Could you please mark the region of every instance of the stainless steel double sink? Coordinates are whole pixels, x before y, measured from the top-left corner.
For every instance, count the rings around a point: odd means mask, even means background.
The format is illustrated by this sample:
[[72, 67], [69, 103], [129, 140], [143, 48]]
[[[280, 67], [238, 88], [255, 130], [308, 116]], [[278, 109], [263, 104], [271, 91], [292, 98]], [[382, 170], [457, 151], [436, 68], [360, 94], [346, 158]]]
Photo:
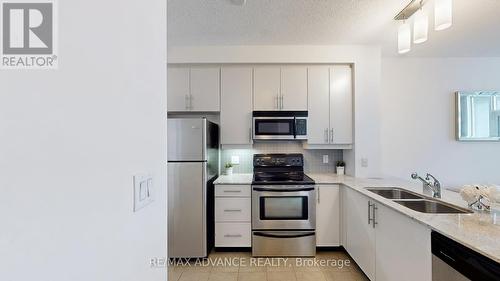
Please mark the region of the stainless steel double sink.
[[456, 206], [413, 192], [401, 188], [393, 187], [368, 187], [366, 189], [385, 198], [390, 199], [399, 204], [406, 207], [416, 211], [424, 213], [445, 214], [461, 214], [474, 213], [467, 209]]

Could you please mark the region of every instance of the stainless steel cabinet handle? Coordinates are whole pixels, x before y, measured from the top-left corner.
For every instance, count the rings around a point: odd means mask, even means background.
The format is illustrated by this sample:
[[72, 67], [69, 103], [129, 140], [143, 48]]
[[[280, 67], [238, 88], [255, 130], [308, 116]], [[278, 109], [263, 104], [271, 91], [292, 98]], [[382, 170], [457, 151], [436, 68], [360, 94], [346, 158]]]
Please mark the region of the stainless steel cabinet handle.
[[284, 105], [284, 101], [283, 103], [284, 98], [282, 95], [280, 99], [281, 100], [280, 107], [280, 109], [283, 109]]
[[238, 238], [243, 236], [240, 234], [227, 234], [225, 235], [224, 236], [224, 237], [231, 238]]
[[320, 188], [318, 185], [318, 187], [317, 202], [320, 203]]
[[334, 141], [334, 136], [333, 132], [334, 132], [332, 128], [330, 131], [330, 142], [333, 143]]
[[279, 109], [279, 95], [277, 95], [275, 99], [276, 107], [276, 109]]
[[188, 110], [189, 110], [189, 96], [187, 93], [185, 96], [185, 109]]
[[225, 209], [224, 212], [242, 212], [242, 209]]
[[193, 97], [191, 94], [189, 100], [191, 101], [189, 102], [190, 106], [190, 110], [193, 110]]
[[249, 139], [251, 145], [252, 142], [252, 129], [250, 126], [249, 131]]
[[241, 193], [241, 190], [225, 190], [222, 192], [227, 193]]
[[378, 222], [376, 222], [376, 210], [378, 210], [378, 208], [375, 203], [371, 206], [373, 206], [372, 217], [373, 215], [372, 221], [372, 225], [374, 229], [376, 227], [374, 226], [378, 224]]
[[370, 226], [372, 218], [371, 215], [371, 211], [370, 211], [372, 206], [371, 201], [368, 201], [368, 223]]
[[326, 129], [325, 130], [325, 143], [328, 143], [329, 137], [329, 133], [327, 132], [329, 132], [328, 128]]

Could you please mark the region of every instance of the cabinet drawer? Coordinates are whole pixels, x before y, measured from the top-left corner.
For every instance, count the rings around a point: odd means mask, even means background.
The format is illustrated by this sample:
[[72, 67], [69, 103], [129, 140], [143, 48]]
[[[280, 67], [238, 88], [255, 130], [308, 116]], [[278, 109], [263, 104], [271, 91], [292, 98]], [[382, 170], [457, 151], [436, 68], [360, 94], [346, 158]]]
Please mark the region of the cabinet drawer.
[[217, 197], [251, 197], [251, 186], [249, 185], [218, 185], [216, 186], [215, 195]]
[[215, 222], [251, 222], [251, 198], [216, 198], [215, 203]]
[[251, 247], [251, 223], [215, 223], [215, 247]]

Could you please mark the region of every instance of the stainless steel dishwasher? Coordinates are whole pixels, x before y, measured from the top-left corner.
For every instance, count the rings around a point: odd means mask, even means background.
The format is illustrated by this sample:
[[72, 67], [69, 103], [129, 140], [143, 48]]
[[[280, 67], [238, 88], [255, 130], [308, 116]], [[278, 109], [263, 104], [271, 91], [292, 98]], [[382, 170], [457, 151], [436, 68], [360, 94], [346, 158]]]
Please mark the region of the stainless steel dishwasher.
[[500, 264], [497, 262], [476, 252], [453, 240], [433, 231], [431, 234], [432, 254], [432, 269], [433, 281], [460, 281], [469, 280], [492, 281], [496, 281], [500, 280]]

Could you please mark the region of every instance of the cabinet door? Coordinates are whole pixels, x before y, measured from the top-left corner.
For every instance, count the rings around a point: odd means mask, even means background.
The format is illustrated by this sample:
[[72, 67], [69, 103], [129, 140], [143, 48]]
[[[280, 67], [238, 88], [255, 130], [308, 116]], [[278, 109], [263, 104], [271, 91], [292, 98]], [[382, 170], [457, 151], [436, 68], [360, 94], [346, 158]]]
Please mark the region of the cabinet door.
[[220, 111], [220, 67], [192, 67], [190, 73], [191, 111]]
[[168, 66], [167, 79], [167, 107], [168, 111], [184, 111], [189, 110], [189, 105], [188, 101], [190, 92], [189, 71], [189, 67], [173, 66]]
[[404, 275], [404, 280], [413, 281], [432, 281], [432, 268], [431, 237], [430, 230], [426, 227], [405, 216], [394, 211], [380, 204], [377, 204], [376, 217], [377, 224], [376, 229], [376, 280], [393, 281], [400, 281]]
[[221, 129], [221, 144], [240, 145], [248, 145], [252, 143], [251, 127], [252, 123], [252, 68], [246, 67], [225, 67], [221, 69], [221, 111], [220, 115]]
[[278, 104], [279, 94], [280, 96], [281, 71], [279, 66], [263, 66], [259, 67], [254, 67], [254, 110], [279, 110]]
[[352, 68], [348, 65], [339, 65], [331, 67], [330, 72], [330, 120], [331, 134], [330, 139], [332, 144], [352, 144], [353, 127], [352, 125], [353, 121], [352, 98]]
[[308, 141], [307, 139], [308, 144], [329, 144], [329, 116], [330, 112], [329, 107], [330, 99], [329, 86], [330, 82], [329, 71], [330, 71], [328, 66], [314, 66], [308, 68]]
[[307, 67], [301, 66], [284, 66], [281, 70], [281, 99], [280, 109], [293, 111], [298, 110], [307, 110], [308, 95], [307, 90], [308, 90], [307, 85]]
[[368, 222], [369, 206], [368, 207], [369, 200], [367, 197], [351, 189], [346, 189], [346, 207], [347, 205], [346, 224], [347, 229], [346, 231], [347, 241], [345, 248], [358, 265], [369, 278], [371, 280], [375, 280], [375, 228]]
[[318, 185], [317, 192], [316, 221], [316, 242], [317, 246], [340, 246], [340, 210], [339, 185]]

